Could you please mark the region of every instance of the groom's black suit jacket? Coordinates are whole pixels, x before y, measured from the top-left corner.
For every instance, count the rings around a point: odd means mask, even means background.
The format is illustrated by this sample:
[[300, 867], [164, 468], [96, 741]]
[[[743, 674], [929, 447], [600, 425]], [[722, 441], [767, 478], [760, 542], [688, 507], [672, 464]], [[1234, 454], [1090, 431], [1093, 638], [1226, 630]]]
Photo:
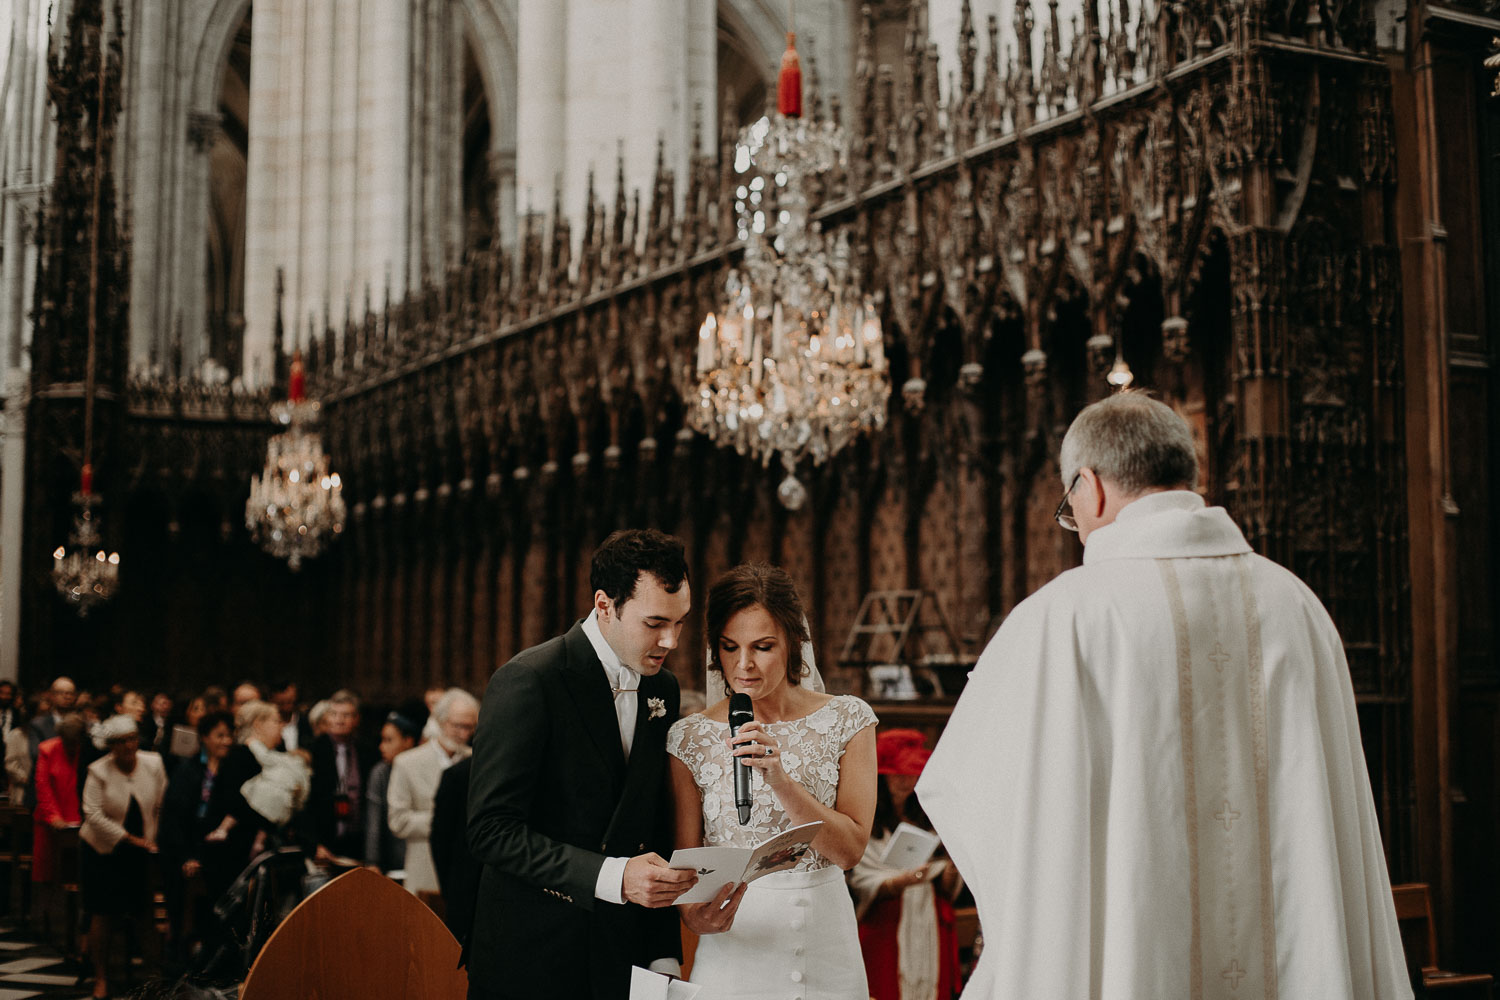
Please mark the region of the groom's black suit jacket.
[[[665, 747], [668, 728], [679, 715], [679, 690], [675, 678], [665, 671], [641, 680], [632, 752], [626, 764], [611, 689], [601, 664], [580, 622], [565, 635], [522, 652], [491, 676], [475, 736], [469, 799], [468, 843], [482, 870], [474, 921], [465, 950], [472, 996], [622, 1000], [628, 996], [631, 966], [682, 955], [676, 908], [649, 909], [595, 899], [595, 883], [606, 857], [671, 852], [672, 830]], [[651, 699], [660, 699], [655, 719]]]

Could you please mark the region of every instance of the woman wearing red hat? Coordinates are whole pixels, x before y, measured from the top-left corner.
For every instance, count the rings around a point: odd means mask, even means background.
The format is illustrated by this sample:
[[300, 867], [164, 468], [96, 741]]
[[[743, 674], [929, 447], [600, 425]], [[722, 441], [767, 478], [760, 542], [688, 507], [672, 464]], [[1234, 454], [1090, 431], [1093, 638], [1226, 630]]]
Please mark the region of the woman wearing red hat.
[[960, 987], [953, 901], [962, 885], [956, 869], [944, 860], [934, 859], [907, 870], [885, 857], [898, 828], [904, 823], [930, 832], [932, 828], [913, 792], [917, 779], [931, 754], [920, 731], [892, 728], [877, 738], [878, 800], [872, 836], [863, 857], [848, 876], [860, 921], [859, 932], [871, 996], [876, 1000], [952, 1000]]

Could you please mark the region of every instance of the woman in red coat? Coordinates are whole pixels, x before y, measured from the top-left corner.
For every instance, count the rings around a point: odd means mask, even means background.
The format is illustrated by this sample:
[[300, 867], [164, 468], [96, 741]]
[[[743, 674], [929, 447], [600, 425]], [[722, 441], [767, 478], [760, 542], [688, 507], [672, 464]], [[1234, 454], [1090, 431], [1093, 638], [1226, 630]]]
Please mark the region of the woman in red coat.
[[84, 720], [80, 714], [71, 712], [62, 717], [56, 729], [57, 735], [39, 744], [35, 772], [36, 804], [34, 814], [33, 881], [39, 883], [54, 882], [58, 877], [58, 860], [57, 831], [70, 827], [78, 827], [82, 821], [79, 793], [79, 769]]

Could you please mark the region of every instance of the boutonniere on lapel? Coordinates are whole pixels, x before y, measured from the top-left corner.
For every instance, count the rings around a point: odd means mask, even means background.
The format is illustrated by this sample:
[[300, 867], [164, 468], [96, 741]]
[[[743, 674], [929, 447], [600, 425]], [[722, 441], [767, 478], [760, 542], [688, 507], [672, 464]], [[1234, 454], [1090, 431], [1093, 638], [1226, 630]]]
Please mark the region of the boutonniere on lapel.
[[647, 704], [649, 712], [648, 720], [652, 720], [666, 716], [666, 709], [664, 699], [657, 697], [652, 697], [647, 699]]

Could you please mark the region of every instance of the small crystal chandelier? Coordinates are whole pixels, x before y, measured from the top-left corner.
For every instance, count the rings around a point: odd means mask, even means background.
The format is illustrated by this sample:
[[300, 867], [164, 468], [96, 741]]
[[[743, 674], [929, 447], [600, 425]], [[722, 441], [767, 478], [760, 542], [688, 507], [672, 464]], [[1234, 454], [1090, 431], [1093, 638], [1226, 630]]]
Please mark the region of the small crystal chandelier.
[[844, 134], [830, 123], [801, 118], [801, 82], [793, 32], [789, 34], [778, 86], [778, 115], [763, 118], [742, 131], [735, 149], [737, 236], [745, 243], [743, 261], [726, 282], [726, 303], [700, 326], [695, 365], [684, 370], [680, 388], [687, 405], [687, 424], [722, 446], [769, 464], [778, 455], [787, 473], [777, 492], [787, 509], [800, 509], [808, 496], [794, 469], [805, 456], [820, 465], [859, 435], [883, 427], [891, 388], [883, 350], [883, 332], [875, 302], [861, 290], [845, 235], [830, 239], [810, 217], [807, 182], [844, 160]]
[[54, 550], [52, 576], [58, 591], [84, 617], [94, 605], [112, 598], [118, 586], [120, 558], [118, 552], [106, 552], [101, 544], [102, 540], [95, 513], [100, 498], [92, 492], [92, 466], [84, 465], [79, 491], [75, 492], [72, 499], [75, 507], [74, 524], [67, 543]]
[[315, 427], [320, 404], [305, 398], [305, 379], [300, 352], [294, 358], [290, 374], [288, 399], [272, 407], [272, 417], [288, 430], [269, 438], [265, 468], [259, 476], [253, 476], [246, 506], [246, 524], [254, 541], [270, 554], [286, 560], [293, 571], [299, 570], [303, 559], [318, 556], [343, 530], [346, 512], [340, 476], [332, 471]]

